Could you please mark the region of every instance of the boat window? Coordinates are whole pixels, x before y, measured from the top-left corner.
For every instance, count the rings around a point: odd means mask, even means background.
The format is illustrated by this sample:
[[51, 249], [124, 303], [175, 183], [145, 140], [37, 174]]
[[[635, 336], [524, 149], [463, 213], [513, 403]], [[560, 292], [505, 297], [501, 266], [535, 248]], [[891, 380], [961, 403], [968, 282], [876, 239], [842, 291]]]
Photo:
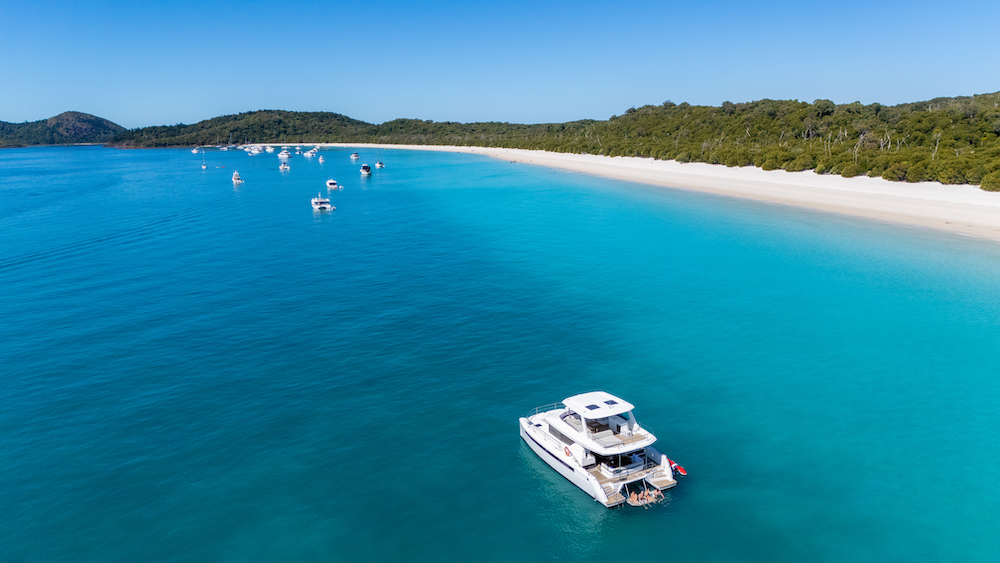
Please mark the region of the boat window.
[[550, 425], [549, 428], [549, 432], [555, 437], [567, 445], [573, 445], [575, 442], [571, 440]]

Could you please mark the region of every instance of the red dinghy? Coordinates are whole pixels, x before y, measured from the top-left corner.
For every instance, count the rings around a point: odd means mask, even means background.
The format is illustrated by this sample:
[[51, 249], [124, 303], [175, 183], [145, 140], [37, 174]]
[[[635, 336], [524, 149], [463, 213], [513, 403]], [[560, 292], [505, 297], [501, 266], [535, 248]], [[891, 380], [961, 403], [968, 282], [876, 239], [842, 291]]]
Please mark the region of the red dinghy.
[[669, 465], [674, 472], [679, 474], [682, 476], [687, 476], [686, 470], [681, 466], [672, 460], [668, 459]]

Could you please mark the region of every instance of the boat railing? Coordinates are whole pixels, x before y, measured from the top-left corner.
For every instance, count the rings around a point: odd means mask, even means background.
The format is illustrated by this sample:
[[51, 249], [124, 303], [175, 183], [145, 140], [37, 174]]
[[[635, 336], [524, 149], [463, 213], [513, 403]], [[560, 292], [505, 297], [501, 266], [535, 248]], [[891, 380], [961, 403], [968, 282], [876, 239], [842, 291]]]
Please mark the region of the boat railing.
[[540, 435], [552, 443], [557, 449], [560, 447], [567, 447], [570, 445], [560, 440], [547, 432], [540, 432], [539, 435]]
[[541, 412], [545, 412], [558, 409], [564, 409], [567, 407], [562, 402], [558, 402], [536, 407], [526, 415], [526, 418], [533, 416]]
[[644, 460], [643, 464], [639, 467], [617, 469], [612, 471], [611, 479], [615, 481], [626, 480], [632, 477], [640, 474], [644, 474], [649, 472], [659, 465], [655, 462], [650, 460]]

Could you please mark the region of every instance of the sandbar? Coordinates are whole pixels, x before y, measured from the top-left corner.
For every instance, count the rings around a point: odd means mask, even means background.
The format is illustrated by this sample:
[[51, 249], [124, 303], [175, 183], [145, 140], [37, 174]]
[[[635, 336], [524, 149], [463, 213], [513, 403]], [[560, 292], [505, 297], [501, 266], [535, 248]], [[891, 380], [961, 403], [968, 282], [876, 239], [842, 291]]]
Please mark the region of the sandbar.
[[947, 185], [936, 182], [904, 183], [869, 177], [846, 178], [834, 175], [820, 175], [812, 171], [790, 172], [779, 170], [766, 171], [755, 167], [732, 167], [701, 163], [686, 163], [648, 158], [559, 153], [535, 150], [458, 146], [331, 143], [323, 146], [456, 152], [479, 154], [511, 162], [524, 163], [639, 183], [747, 199], [887, 222], [922, 227], [974, 237], [1000, 241], [1000, 192], [986, 192], [973, 185]]

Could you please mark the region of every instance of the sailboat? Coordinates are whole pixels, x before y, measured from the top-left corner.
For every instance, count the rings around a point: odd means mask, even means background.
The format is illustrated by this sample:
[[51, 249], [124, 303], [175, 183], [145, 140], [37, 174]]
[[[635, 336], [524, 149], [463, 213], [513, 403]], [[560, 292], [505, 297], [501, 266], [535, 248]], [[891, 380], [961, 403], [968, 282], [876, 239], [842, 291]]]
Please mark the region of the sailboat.
[[204, 151], [202, 151], [203, 160], [202, 169], [202, 170], [206, 170], [207, 169], [207, 165], [205, 161]]

